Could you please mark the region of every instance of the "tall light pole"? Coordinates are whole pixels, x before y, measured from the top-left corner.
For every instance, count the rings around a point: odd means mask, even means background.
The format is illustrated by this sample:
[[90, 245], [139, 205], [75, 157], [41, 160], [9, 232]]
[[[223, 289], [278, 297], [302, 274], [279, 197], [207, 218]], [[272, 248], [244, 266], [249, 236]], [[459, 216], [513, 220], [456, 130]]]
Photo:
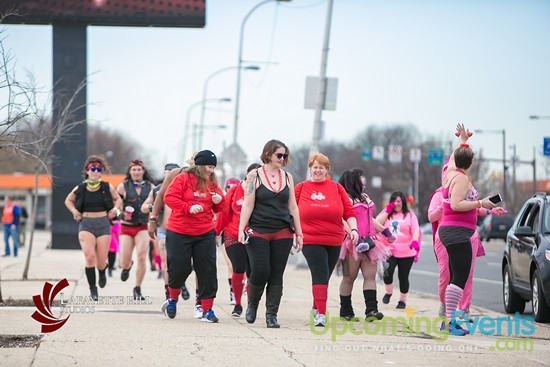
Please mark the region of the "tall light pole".
[[275, 2], [289, 2], [292, 0], [264, 0], [252, 8], [245, 16], [242, 21], [240, 30], [239, 47], [238, 59], [237, 72], [237, 82], [235, 98], [234, 124], [233, 139], [233, 144], [237, 146], [238, 134], [239, 112], [240, 106], [240, 100], [241, 78], [241, 73], [243, 61], [243, 48], [244, 30], [247, 20], [251, 16], [253, 12], [263, 5], [268, 3]]
[[192, 110], [196, 107], [200, 105], [204, 105], [208, 102], [230, 102], [231, 98], [224, 97], [226, 98], [219, 98], [203, 99], [192, 104], [188, 107], [186, 115], [186, 119], [185, 123], [183, 141], [182, 146], [183, 158], [183, 162], [188, 158], [187, 153], [187, 141], [189, 134], [189, 128]]
[[[256, 65], [249, 65], [247, 66], [231, 66], [220, 69], [209, 75], [205, 80], [203, 86], [203, 93], [202, 97], [205, 101], [207, 98], [208, 84], [212, 78], [222, 73], [227, 71], [241, 68], [245, 70], [254, 70], [256, 71], [260, 69], [260, 67]], [[198, 141], [198, 145], [202, 147], [203, 131], [205, 119], [206, 105], [202, 103], [200, 122], [199, 134]]]
[[530, 114], [529, 119], [534, 120], [538, 120], [543, 119], [550, 120], [550, 116], [531, 115]]
[[506, 176], [506, 133], [505, 129], [499, 130], [481, 130], [477, 129], [479, 130], [473, 130], [477, 133], [498, 133], [502, 134], [503, 154], [502, 152], [503, 172], [503, 185], [501, 194], [505, 201], [506, 199], [507, 201], [506, 193], [507, 189]]

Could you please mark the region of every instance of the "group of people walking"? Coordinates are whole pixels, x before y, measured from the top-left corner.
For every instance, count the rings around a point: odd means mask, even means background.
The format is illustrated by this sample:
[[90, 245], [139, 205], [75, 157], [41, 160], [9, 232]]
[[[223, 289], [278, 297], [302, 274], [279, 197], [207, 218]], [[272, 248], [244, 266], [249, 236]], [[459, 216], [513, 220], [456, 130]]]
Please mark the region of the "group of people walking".
[[[166, 268], [164, 313], [170, 318], [176, 317], [178, 300], [192, 271], [196, 272], [197, 304], [202, 312], [201, 321], [218, 323], [213, 307], [218, 287], [216, 260], [216, 243], [219, 235], [232, 267], [230, 279], [235, 304], [232, 315], [239, 318], [243, 314], [242, 297], [246, 291], [248, 300], [245, 318], [248, 323], [255, 322], [260, 301], [265, 292], [266, 313], [265, 320], [267, 328], [279, 328], [278, 312], [283, 292], [283, 276], [291, 249], [303, 252], [310, 270], [312, 299], [311, 320], [315, 326], [325, 327], [329, 280], [336, 267], [343, 275], [339, 287], [340, 316], [348, 320], [355, 318], [351, 295], [356, 278], [361, 269], [366, 320], [382, 319], [384, 315], [379, 310], [375, 279], [377, 272], [383, 280], [385, 291], [382, 302], [388, 304], [393, 294], [394, 271], [397, 267], [399, 283], [398, 309], [406, 308], [410, 272], [420, 253], [421, 236], [417, 216], [408, 208], [406, 196], [400, 191], [393, 192], [387, 205], [376, 215], [376, 206], [365, 191], [366, 177], [361, 169], [349, 169], [342, 173], [338, 182], [330, 180], [330, 159], [321, 153], [311, 155], [308, 162], [310, 179], [295, 185], [292, 175], [283, 169], [290, 163], [290, 150], [280, 140], [271, 140], [265, 144], [260, 157], [262, 164], [255, 163], [249, 166], [244, 180], [223, 193], [216, 177], [217, 156], [207, 149], [196, 153], [187, 169], [174, 165], [166, 166], [164, 183], [155, 189], [142, 161], [137, 160], [130, 163], [125, 181], [116, 188], [100, 179], [109, 167], [101, 157], [89, 156], [84, 169], [84, 182], [75, 187], [67, 197], [65, 204], [79, 223], [79, 240], [85, 255], [86, 273], [92, 296], [97, 298], [96, 267], [99, 274], [99, 288], [105, 287], [110, 227], [108, 218], [122, 218], [122, 228], [120, 233], [122, 280], [127, 281], [132, 264], [132, 251], [136, 249], [137, 265], [134, 298], [140, 299], [149, 237], [158, 239]], [[479, 201], [467, 174], [473, 160], [473, 152], [466, 142], [470, 136], [462, 124], [456, 129], [461, 142], [445, 166], [438, 202], [430, 210], [430, 220], [439, 223], [438, 245], [434, 246], [441, 269], [440, 293], [445, 315], [451, 320], [467, 285], [471, 286], [472, 252], [478, 249], [478, 241], [471, 240], [474, 233], [476, 215], [483, 209], [495, 214], [502, 213], [487, 198]], [[457, 325], [447, 322], [442, 326], [457, 335], [462, 335]]]

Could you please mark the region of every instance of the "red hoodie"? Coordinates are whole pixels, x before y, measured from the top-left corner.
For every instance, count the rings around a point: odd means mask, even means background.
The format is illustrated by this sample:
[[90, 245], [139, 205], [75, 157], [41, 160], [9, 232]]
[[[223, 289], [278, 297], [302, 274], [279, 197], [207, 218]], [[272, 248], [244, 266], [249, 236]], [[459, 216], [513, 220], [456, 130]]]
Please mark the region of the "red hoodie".
[[[180, 234], [191, 235], [202, 235], [214, 229], [213, 218], [213, 214], [224, 210], [226, 203], [223, 193], [218, 185], [212, 182], [208, 182], [208, 188], [206, 192], [198, 192], [196, 188], [197, 182], [195, 175], [185, 172], [175, 177], [168, 189], [164, 197], [165, 204], [170, 207], [172, 211], [167, 224], [167, 229]], [[211, 192], [215, 192], [222, 196], [222, 201], [218, 204], [213, 204]], [[204, 210], [196, 214], [190, 214], [190, 208], [196, 204], [200, 204]]]
[[231, 188], [226, 195], [226, 200], [228, 204], [225, 211], [218, 215], [216, 223], [216, 234], [219, 235], [223, 230], [226, 237], [230, 237], [234, 239], [238, 239], [238, 231], [240, 220], [240, 216], [244, 199], [244, 190], [240, 184]]

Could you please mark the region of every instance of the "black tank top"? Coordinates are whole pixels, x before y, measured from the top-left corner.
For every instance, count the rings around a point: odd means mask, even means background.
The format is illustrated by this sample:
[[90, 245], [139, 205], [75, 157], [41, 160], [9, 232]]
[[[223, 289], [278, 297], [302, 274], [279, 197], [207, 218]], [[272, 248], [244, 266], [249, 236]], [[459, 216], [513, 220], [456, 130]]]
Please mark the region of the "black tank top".
[[278, 193], [273, 192], [264, 186], [258, 174], [257, 178], [260, 183], [256, 190], [255, 199], [255, 205], [249, 220], [249, 226], [255, 231], [261, 233], [273, 233], [283, 229], [292, 227], [293, 219], [289, 212], [288, 205], [290, 190], [288, 186], [288, 179], [285, 171], [286, 187]]

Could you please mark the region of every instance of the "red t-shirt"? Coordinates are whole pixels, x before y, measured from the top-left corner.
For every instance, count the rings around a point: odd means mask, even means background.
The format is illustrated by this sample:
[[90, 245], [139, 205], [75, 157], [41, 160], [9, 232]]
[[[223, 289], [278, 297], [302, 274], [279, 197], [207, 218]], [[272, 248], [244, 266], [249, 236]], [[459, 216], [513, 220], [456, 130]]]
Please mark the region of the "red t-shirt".
[[[199, 192], [196, 187], [197, 181], [195, 175], [185, 172], [175, 177], [168, 189], [164, 197], [164, 203], [172, 209], [167, 225], [167, 229], [180, 234], [193, 235], [202, 235], [214, 229], [213, 218], [213, 214], [224, 210], [226, 203], [223, 193], [218, 185], [212, 182], [208, 183], [208, 188], [206, 192]], [[211, 192], [215, 192], [222, 196], [222, 201], [218, 204], [213, 204]], [[200, 204], [204, 210], [196, 214], [190, 214], [190, 208], [196, 204]]]
[[295, 189], [295, 194], [300, 214], [300, 221], [304, 237], [304, 245], [313, 244], [318, 244], [330, 246], [341, 246], [345, 233], [342, 221], [355, 216], [352, 205], [344, 188], [339, 184], [330, 180], [326, 180], [322, 182], [305, 181], [297, 185]]
[[231, 188], [226, 195], [226, 200], [228, 204], [225, 211], [219, 214], [216, 223], [216, 234], [219, 235], [224, 230], [224, 237], [230, 237], [234, 239], [238, 239], [238, 231], [240, 220], [240, 216], [244, 199], [244, 190], [240, 184]]

